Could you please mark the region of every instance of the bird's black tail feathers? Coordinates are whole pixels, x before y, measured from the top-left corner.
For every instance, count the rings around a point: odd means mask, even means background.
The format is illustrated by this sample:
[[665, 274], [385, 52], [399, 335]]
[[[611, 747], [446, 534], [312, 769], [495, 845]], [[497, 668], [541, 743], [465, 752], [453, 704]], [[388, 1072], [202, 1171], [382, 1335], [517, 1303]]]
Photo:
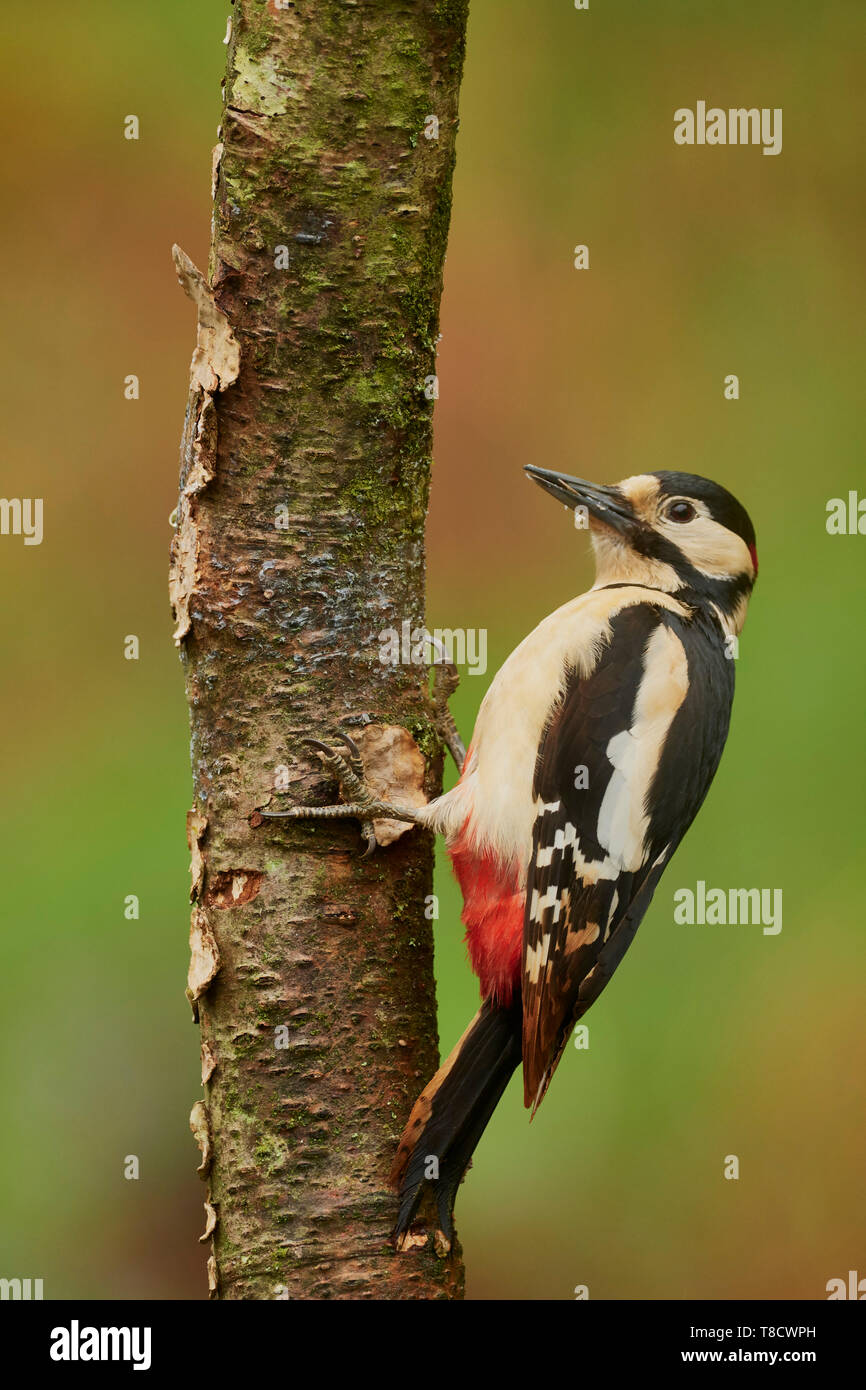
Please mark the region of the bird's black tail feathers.
[[505, 1009], [486, 1000], [467, 1030], [416, 1102], [398, 1148], [391, 1174], [391, 1183], [399, 1188], [400, 1207], [393, 1235], [402, 1248], [413, 1220], [432, 1218], [442, 1236], [439, 1244], [448, 1249], [453, 1238], [453, 1210], [457, 1189], [476, 1146], [522, 1056], [522, 1022], [520, 997]]

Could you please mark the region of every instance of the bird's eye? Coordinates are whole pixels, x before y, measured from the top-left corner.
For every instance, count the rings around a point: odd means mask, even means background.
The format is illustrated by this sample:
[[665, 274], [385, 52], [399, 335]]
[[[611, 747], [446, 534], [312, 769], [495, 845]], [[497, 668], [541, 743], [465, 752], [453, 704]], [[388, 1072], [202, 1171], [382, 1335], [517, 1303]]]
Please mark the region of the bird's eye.
[[665, 516], [669, 519], [678, 523], [686, 523], [692, 520], [696, 515], [696, 509], [687, 501], [678, 500], [671, 503], [666, 510]]

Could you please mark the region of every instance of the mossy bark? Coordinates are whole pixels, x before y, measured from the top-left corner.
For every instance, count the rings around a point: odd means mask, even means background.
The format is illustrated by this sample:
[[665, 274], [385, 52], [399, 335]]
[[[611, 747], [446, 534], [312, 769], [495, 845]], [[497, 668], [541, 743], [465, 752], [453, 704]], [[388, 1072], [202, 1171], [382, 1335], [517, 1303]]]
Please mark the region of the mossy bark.
[[205, 1097], [192, 1116], [208, 1188], [211, 1293], [224, 1298], [443, 1298], [462, 1292], [460, 1252], [440, 1261], [430, 1248], [397, 1256], [387, 1239], [396, 1208], [386, 1177], [410, 1104], [438, 1064], [432, 934], [424, 903], [432, 888], [432, 842], [417, 829], [362, 862], [357, 822], [256, 822], [253, 812], [288, 782], [282, 804], [332, 802], [337, 792], [300, 740], [377, 722], [410, 729], [427, 760], [426, 791], [439, 791], [442, 762], [422, 667], [381, 663], [379, 632], [424, 624], [424, 533], [431, 459], [432, 392], [467, 0], [296, 0], [235, 3], [215, 176], [212, 245], [207, 281], [177, 252], [178, 275], [198, 306], [199, 338], [191, 374], [171, 583], [191, 715], [195, 808], [190, 817], [193, 881], [191, 1000], [201, 1023]]

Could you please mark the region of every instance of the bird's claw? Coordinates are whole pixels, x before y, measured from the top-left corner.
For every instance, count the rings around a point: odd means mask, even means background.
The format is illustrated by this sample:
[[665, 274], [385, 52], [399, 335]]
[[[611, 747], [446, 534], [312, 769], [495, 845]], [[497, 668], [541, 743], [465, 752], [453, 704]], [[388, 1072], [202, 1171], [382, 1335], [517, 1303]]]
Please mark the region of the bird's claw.
[[[344, 766], [348, 765], [357, 779], [363, 792], [370, 801], [374, 800], [364, 781], [364, 768], [361, 754], [356, 743], [348, 734], [341, 730], [335, 730], [333, 734], [345, 744], [349, 754], [348, 760], [338, 756], [338, 761]], [[364, 818], [361, 822], [361, 836], [366, 846], [360, 858], [368, 858], [374, 851], [378, 844], [372, 820]], [[328, 748], [314, 740], [306, 740], [319, 748], [324, 748], [329, 757], [333, 756]], [[355, 792], [355, 801], [363, 801], [365, 797]], [[345, 789], [343, 781], [338, 775], [342, 792], [345, 797]]]
[[378, 844], [374, 828], [372, 821], [365, 820], [361, 822], [361, 834], [366, 846], [360, 857], [365, 860], [372, 855]]
[[365, 846], [361, 858], [368, 858], [378, 845], [374, 827], [374, 818], [415, 820], [415, 816], [381, 801], [366, 784], [362, 757], [357, 745], [351, 737], [340, 730], [334, 730], [332, 736], [342, 741], [346, 750], [346, 757], [321, 740], [310, 738], [303, 739], [304, 745], [314, 750], [326, 769], [338, 783], [343, 802], [336, 805], [321, 807], [296, 806], [284, 811], [272, 811], [257, 807], [256, 814], [262, 819], [330, 819], [356, 817], [360, 821], [362, 840]]
[[430, 641], [437, 654], [437, 660], [432, 663], [434, 673], [431, 697], [435, 726], [443, 742], [449, 750], [459, 770], [462, 770], [466, 754], [466, 750], [447, 701], [459, 686], [459, 673], [450, 655], [437, 637], [431, 636]]
[[364, 782], [364, 770], [360, 752], [354, 740], [341, 731], [334, 731], [334, 737], [339, 738], [346, 746], [348, 758], [337, 752], [320, 740], [308, 738], [303, 740], [304, 745], [314, 748], [322, 763], [339, 784], [341, 793], [346, 801], [361, 802], [375, 800]]
[[459, 686], [459, 674], [450, 654], [439, 638], [431, 634], [430, 642], [436, 653], [436, 660], [432, 663], [434, 674], [432, 700], [437, 710], [442, 707]]
[[356, 743], [348, 734], [341, 730], [334, 730], [332, 736], [339, 739], [344, 743], [349, 754], [348, 758], [344, 758], [340, 755], [334, 754], [332, 749], [326, 744], [319, 740], [309, 738], [302, 740], [303, 743], [314, 748], [332, 762], [337, 757], [342, 764], [348, 763], [352, 771], [359, 780], [363, 780], [364, 774], [363, 762], [360, 751]]

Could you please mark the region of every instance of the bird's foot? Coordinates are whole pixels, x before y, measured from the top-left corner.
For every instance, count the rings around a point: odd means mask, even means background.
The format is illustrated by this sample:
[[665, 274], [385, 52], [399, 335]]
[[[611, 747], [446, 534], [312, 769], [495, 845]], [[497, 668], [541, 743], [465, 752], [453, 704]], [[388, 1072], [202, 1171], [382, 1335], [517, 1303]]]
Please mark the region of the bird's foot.
[[434, 675], [431, 697], [434, 719], [434, 727], [456, 763], [458, 771], [462, 771], [466, 755], [465, 747], [448, 704], [448, 700], [459, 686], [459, 675], [456, 667], [442, 643], [437, 638], [430, 638], [438, 657], [433, 664]]
[[419, 819], [418, 811], [408, 807], [397, 807], [380, 799], [366, 784], [361, 754], [354, 740], [340, 730], [333, 735], [345, 744], [346, 753], [337, 752], [320, 740], [304, 739], [304, 744], [314, 749], [326, 769], [337, 781], [343, 801], [336, 804], [324, 806], [295, 806], [281, 812], [257, 807], [256, 815], [262, 819], [316, 820], [321, 819], [356, 818], [361, 822], [361, 833], [366, 846], [362, 857], [369, 857], [377, 843], [373, 822], [377, 818], [417, 823]]

